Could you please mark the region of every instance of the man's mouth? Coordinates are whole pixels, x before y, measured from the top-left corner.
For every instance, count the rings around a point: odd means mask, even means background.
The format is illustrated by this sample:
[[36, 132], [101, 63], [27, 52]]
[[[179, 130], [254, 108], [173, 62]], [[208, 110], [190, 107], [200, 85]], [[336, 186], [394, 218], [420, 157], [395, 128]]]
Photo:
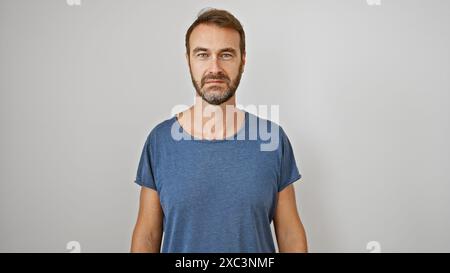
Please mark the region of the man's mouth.
[[220, 80], [208, 80], [210, 81], [206, 81], [206, 83], [224, 83], [224, 81]]

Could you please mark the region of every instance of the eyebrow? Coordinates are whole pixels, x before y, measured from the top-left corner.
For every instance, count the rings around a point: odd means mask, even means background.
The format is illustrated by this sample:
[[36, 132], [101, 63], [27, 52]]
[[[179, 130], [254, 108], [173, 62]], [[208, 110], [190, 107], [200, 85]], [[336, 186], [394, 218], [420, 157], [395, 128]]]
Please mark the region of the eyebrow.
[[201, 51], [208, 51], [208, 49], [200, 47], [195, 47], [197, 48], [193, 49], [193, 52], [194, 54]]
[[[237, 52], [234, 48], [228, 47], [226, 48], [224, 48], [218, 51], [221, 53], [222, 52], [228, 52], [232, 53], [236, 55], [236, 51]], [[197, 48], [193, 49], [193, 54], [198, 53], [196, 52], [206, 51], [210, 51], [206, 48], [200, 47], [195, 47]]]

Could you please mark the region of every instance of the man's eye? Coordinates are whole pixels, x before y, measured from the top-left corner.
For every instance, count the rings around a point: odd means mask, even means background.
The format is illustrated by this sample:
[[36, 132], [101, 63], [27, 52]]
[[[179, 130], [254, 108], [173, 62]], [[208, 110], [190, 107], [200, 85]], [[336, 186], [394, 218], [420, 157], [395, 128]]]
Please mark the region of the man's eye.
[[228, 59], [232, 57], [232, 54], [224, 53], [226, 54], [222, 54], [222, 57], [226, 59]]
[[196, 55], [199, 57], [203, 57], [201, 58], [206, 57], [209, 56], [205, 53], [201, 53]]

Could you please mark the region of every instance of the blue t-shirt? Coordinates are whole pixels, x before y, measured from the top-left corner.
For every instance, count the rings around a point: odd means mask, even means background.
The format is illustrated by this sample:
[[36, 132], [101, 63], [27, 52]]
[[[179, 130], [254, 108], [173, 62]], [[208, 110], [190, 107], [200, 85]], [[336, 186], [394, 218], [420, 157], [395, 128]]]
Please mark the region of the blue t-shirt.
[[248, 252], [276, 252], [270, 226], [273, 219], [279, 191], [301, 178], [288, 137], [279, 125], [245, 111], [245, 125], [233, 136], [220, 140], [210, 140], [194, 138], [181, 127], [175, 115], [155, 126], [148, 136], [143, 148], [135, 181], [139, 185], [153, 189], [158, 192], [164, 216], [163, 225], [164, 234], [162, 252], [212, 252], [216, 253], [227, 252], [235, 253]]

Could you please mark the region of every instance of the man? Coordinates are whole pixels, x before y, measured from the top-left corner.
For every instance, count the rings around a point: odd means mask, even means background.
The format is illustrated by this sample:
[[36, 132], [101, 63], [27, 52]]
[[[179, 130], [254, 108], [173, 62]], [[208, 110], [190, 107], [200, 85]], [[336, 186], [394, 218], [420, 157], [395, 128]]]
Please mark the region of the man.
[[[306, 235], [296, 207], [295, 192], [292, 183], [301, 178], [289, 140], [281, 127], [269, 120], [267, 128], [275, 133], [276, 149], [262, 149], [263, 140], [259, 137], [249, 138], [265, 120], [236, 107], [235, 93], [244, 70], [246, 59], [244, 31], [239, 21], [226, 10], [209, 9], [199, 15], [186, 34], [186, 56], [196, 93], [195, 104], [188, 109], [158, 124], [149, 134], [142, 152], [135, 182], [141, 186], [140, 205], [137, 222], [133, 233], [131, 252], [160, 252], [163, 235], [164, 240], [161, 252], [275, 252], [270, 225], [273, 219], [279, 252], [307, 252]], [[254, 127], [250, 125], [252, 119], [258, 121]], [[209, 124], [210, 130], [205, 129]]]

